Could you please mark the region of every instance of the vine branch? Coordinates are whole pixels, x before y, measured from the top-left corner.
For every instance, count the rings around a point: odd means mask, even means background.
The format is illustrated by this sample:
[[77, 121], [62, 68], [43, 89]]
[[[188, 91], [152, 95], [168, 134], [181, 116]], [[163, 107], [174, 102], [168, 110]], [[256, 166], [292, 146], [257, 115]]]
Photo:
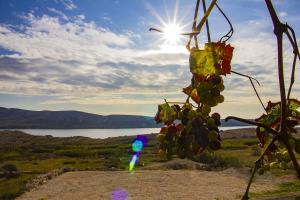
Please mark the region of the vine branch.
[[[287, 127], [287, 123], [286, 119], [287, 115], [286, 107], [287, 109], [284, 78], [283, 65], [283, 49], [282, 45], [283, 41], [283, 33], [286, 33], [287, 31], [286, 25], [280, 22], [279, 18], [278, 18], [274, 8], [272, 4], [271, 0], [265, 0], [266, 3], [273, 22], [274, 28], [274, 35], [275, 33], [277, 39], [278, 53], [278, 76], [280, 88], [281, 106], [281, 114], [280, 129], [279, 133], [282, 137], [285, 145], [289, 153], [295, 169], [298, 175], [299, 180], [300, 178], [300, 167], [298, 163], [294, 153], [291, 147], [290, 146], [288, 139]], [[290, 40], [295, 52], [299, 54], [298, 51], [297, 45]]]
[[267, 151], [271, 146], [272, 145], [278, 140], [278, 135], [277, 135], [273, 137], [271, 142], [268, 145], [260, 156], [256, 161], [250, 178], [245, 192], [242, 198], [242, 200], [248, 200], [249, 198], [249, 191], [254, 178], [256, 172], [258, 168], [261, 163], [261, 161], [266, 153]]
[[[211, 41], [210, 32], [208, 19], [207, 18], [205, 23], [206, 25], [207, 37], [209, 44]], [[202, 0], [203, 10], [205, 14], [207, 10], [206, 8], [206, 4], [205, 0]]]
[[272, 134], [274, 135], [278, 135], [279, 133], [275, 130], [264, 124], [258, 122], [252, 121], [245, 119], [233, 116], [229, 116], [225, 118], [226, 123], [227, 121], [232, 119], [238, 121], [246, 123], [252, 125], [264, 128]]
[[223, 42], [225, 42], [229, 40], [232, 36], [234, 32], [234, 30], [232, 24], [229, 19], [223, 11], [219, 6], [217, 3], [216, 6], [223, 16], [224, 16], [230, 27], [230, 28], [229, 32], [222, 37], [221, 37], [220, 41], [221, 43], [224, 37], [225, 38], [226, 38]]
[[250, 76], [243, 74], [240, 73], [235, 71], [231, 70], [231, 72], [238, 75], [243, 76], [248, 78], [254, 90], [256, 95], [260, 102], [262, 106], [265, 111], [265, 113], [266, 111], [267, 113], [266, 108], [263, 103], [258, 93], [254, 84], [252, 80], [255, 80], [260, 87], [260, 84], [258, 80]]
[[[278, 78], [280, 90], [281, 107], [280, 108], [280, 124], [279, 131], [272, 129], [267, 126], [261, 126], [264, 124], [260, 124], [251, 121], [235, 117], [227, 117], [226, 120], [233, 119], [264, 128], [275, 135], [270, 143], [255, 163], [255, 165], [242, 200], [246, 200], [249, 199], [248, 195], [250, 187], [257, 169], [260, 161], [262, 160], [268, 149], [276, 140], [280, 140], [285, 146], [289, 154], [299, 179], [300, 179], [300, 168], [296, 158], [293, 150], [290, 145], [289, 140], [289, 136], [287, 128], [287, 98], [289, 99], [292, 87], [295, 77], [295, 68], [296, 64], [297, 56], [300, 58], [296, 37], [293, 29], [287, 24], [281, 23], [278, 17], [274, 8], [271, 0], [265, 0], [267, 7], [273, 23], [274, 29], [274, 34], [276, 35], [277, 43], [277, 53], [278, 61], [277, 59], [278, 74]], [[291, 75], [291, 80], [290, 85], [288, 91], [288, 95], [286, 96], [284, 76], [283, 63], [283, 34], [286, 34], [293, 48], [294, 57]], [[254, 85], [251, 79], [250, 79], [252, 86]], [[291, 36], [290, 31], [292, 34]]]
[[[194, 18], [192, 30], [194, 32], [196, 27], [197, 21], [198, 12], [199, 8], [200, 0], [197, 0], [196, 6], [194, 14]], [[198, 49], [198, 46], [197, 35], [194, 35], [194, 39], [196, 48]], [[189, 40], [190, 42], [193, 36], [191, 34], [190, 36], [190, 40]]]

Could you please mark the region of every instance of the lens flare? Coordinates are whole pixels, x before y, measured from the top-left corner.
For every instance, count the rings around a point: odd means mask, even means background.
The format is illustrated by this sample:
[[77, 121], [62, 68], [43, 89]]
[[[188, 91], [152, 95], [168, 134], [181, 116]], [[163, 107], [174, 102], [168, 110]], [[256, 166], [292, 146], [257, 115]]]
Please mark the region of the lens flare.
[[111, 195], [111, 199], [114, 200], [126, 200], [128, 196], [128, 195], [127, 191], [121, 188], [116, 188], [116, 189], [112, 191]]
[[143, 142], [139, 140], [138, 140], [134, 141], [134, 143], [132, 145], [132, 150], [135, 152], [140, 152], [142, 150], [143, 146]]
[[137, 135], [134, 141], [138, 140], [142, 142], [143, 143], [143, 147], [147, 146], [148, 142], [148, 140], [146, 136], [142, 135]]
[[134, 154], [131, 159], [129, 166], [129, 171], [132, 172], [133, 172], [134, 167], [138, 159], [138, 155], [136, 154]]
[[132, 149], [134, 153], [135, 154], [131, 157], [129, 165], [129, 170], [132, 174], [134, 169], [134, 168], [136, 164], [138, 161], [139, 157], [141, 154], [142, 149], [146, 146], [147, 146], [148, 141], [147, 137], [142, 135], [138, 135], [134, 140], [132, 144]]

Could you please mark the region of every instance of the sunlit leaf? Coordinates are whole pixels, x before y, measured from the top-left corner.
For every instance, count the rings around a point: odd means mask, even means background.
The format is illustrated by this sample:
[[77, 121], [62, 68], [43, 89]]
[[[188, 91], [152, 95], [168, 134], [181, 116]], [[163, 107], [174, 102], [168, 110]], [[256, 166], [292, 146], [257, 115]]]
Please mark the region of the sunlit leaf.
[[[267, 110], [267, 114], [264, 114], [260, 117], [255, 120], [266, 125], [273, 127], [278, 127], [280, 122], [281, 116], [281, 102], [271, 103], [273, 102], [269, 101], [266, 110]], [[291, 99], [287, 100], [287, 119], [296, 120], [300, 121], [300, 114], [297, 110], [300, 106], [300, 102], [296, 99]]]
[[160, 117], [163, 122], [173, 121], [174, 120], [174, 116], [176, 116], [176, 112], [171, 108], [171, 106], [167, 103], [159, 105], [161, 106]]
[[219, 65], [220, 61], [216, 53], [205, 50], [195, 50], [191, 52], [190, 57], [190, 69], [192, 73], [201, 77], [206, 77], [210, 75], [220, 74], [219, 73], [219, 69], [216, 67]]

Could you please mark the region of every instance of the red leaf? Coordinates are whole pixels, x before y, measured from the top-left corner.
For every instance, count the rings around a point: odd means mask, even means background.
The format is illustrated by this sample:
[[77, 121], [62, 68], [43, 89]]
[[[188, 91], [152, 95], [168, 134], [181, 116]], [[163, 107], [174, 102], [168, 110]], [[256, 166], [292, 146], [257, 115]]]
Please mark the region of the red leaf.
[[223, 74], [230, 74], [231, 72], [231, 67], [230, 62], [231, 64], [230, 60], [223, 60], [222, 62], [221, 69]]

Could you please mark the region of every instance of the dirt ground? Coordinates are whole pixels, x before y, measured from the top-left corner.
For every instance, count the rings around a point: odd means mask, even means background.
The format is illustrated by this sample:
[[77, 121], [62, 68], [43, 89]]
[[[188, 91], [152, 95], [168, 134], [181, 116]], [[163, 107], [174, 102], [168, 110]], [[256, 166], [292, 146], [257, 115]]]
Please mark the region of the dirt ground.
[[[107, 199], [120, 200], [127, 195], [127, 199], [136, 200], [147, 199], [162, 200], [185, 199], [197, 199], [201, 200], [220, 199], [239, 199], [244, 192], [249, 174], [232, 169], [228, 169], [224, 171], [181, 170], [147, 170], [135, 171], [133, 175], [125, 171], [97, 171], [69, 172], [55, 178], [33, 190], [22, 195], [18, 200], [41, 199], [65, 199], [69, 200], [98, 199]], [[275, 189], [274, 188], [277, 183], [273, 177], [267, 175], [257, 179], [251, 188], [251, 192], [257, 192]]]

